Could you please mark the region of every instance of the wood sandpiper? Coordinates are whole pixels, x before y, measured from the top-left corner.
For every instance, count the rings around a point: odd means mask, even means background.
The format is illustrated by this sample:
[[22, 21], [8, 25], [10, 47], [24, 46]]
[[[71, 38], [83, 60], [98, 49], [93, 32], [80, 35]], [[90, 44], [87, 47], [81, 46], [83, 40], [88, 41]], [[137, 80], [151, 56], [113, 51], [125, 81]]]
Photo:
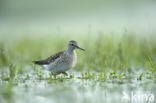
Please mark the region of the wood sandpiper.
[[75, 66], [77, 62], [77, 56], [75, 50], [75, 49], [79, 49], [85, 51], [84, 49], [79, 47], [77, 42], [73, 40], [72, 40], [70, 41], [69, 41], [67, 50], [60, 52], [57, 53], [43, 60], [35, 61], [34, 62], [35, 64], [40, 65], [41, 65], [46, 68], [50, 71], [56, 75], [56, 74], [60, 74], [61, 73], [65, 75], [67, 75], [66, 71], [74, 67], [75, 67]]

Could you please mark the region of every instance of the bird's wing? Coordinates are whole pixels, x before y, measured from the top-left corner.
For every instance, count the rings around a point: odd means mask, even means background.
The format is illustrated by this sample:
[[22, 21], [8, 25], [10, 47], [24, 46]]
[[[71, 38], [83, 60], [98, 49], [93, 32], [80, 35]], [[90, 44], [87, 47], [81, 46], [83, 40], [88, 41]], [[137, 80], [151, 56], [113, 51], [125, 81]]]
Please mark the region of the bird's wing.
[[49, 64], [54, 61], [61, 56], [64, 52], [64, 51], [57, 53], [43, 60], [38, 61], [34, 61], [35, 64], [41, 65], [45, 65]]

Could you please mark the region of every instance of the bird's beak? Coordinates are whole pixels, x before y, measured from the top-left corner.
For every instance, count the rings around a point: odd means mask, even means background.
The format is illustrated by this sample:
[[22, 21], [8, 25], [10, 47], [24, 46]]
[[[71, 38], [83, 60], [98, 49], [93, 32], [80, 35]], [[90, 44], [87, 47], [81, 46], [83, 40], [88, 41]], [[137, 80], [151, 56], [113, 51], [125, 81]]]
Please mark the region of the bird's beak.
[[76, 46], [78, 50], [79, 49], [85, 51], [85, 49], [81, 48], [78, 46]]

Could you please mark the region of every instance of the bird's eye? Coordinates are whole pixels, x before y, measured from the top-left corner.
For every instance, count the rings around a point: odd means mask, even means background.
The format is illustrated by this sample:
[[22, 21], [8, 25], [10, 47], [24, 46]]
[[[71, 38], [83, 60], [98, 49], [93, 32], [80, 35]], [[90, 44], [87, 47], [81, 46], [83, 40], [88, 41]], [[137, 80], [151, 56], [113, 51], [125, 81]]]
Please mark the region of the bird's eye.
[[72, 44], [70, 45], [74, 46], [74, 44]]

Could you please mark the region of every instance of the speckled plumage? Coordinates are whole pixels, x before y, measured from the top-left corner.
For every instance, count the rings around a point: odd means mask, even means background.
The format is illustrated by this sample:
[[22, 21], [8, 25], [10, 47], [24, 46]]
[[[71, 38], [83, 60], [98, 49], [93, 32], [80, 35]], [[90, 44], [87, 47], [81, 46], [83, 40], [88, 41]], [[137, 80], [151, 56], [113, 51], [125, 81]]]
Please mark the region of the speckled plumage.
[[75, 66], [77, 62], [77, 56], [75, 50], [75, 49], [79, 48], [77, 49], [85, 50], [81, 48], [80, 48], [77, 43], [78, 42], [71, 40], [73, 41], [69, 41], [67, 50], [66, 50], [62, 52], [57, 53], [51, 56], [46, 59], [38, 61], [34, 61], [35, 64], [42, 65], [50, 71], [51, 71], [58, 74], [60, 73], [64, 73], [68, 70], [74, 67], [75, 67]]

